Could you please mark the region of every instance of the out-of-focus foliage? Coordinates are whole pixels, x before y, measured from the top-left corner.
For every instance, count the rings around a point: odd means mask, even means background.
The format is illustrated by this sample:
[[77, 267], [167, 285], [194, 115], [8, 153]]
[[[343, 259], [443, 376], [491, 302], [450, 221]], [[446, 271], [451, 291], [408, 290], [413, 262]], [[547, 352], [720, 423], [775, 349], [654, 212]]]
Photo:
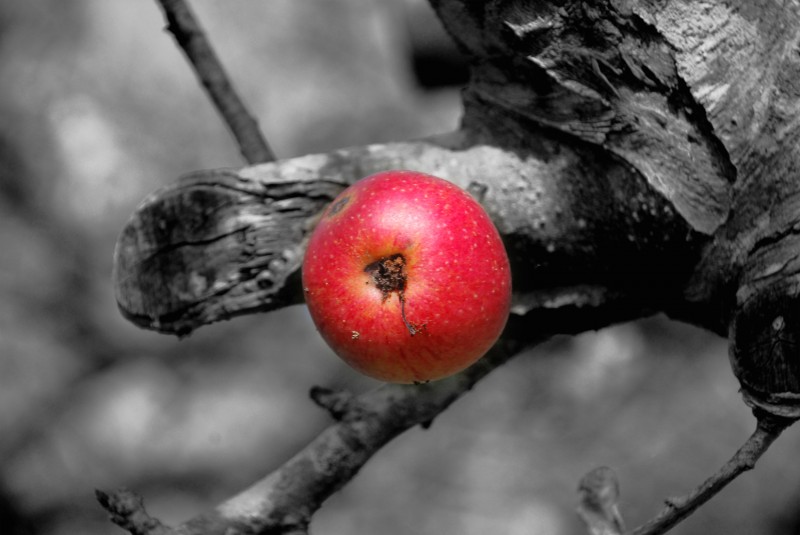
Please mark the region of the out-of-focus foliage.
[[[314, 384], [363, 390], [376, 384], [355, 375], [325, 349], [301, 307], [206, 328], [183, 342], [135, 329], [117, 314], [110, 283], [111, 256], [116, 235], [135, 206], [150, 191], [194, 169], [242, 165], [240, 155], [173, 42], [155, 2], [146, 0], [9, 0], [0, 4], [0, 453], [0, 531], [4, 534], [116, 533], [93, 498], [93, 489], [127, 485], [145, 495], [151, 512], [169, 522], [181, 521], [236, 491], [281, 462], [327, 424], [327, 416], [308, 401], [307, 390]], [[329, 502], [313, 521], [318, 533], [452, 534], [489, 533], [580, 533], [573, 511], [577, 481], [590, 468], [604, 464], [615, 467], [622, 481], [622, 512], [632, 524], [652, 515], [665, 496], [682, 492], [721, 464], [750, 431], [753, 421], [741, 402], [727, 364], [725, 342], [695, 330], [659, 319], [556, 341], [501, 368], [426, 430], [412, 430], [381, 452], [346, 489]], [[194, 0], [193, 5], [234, 80], [281, 158], [350, 145], [414, 137], [453, 129], [459, 113], [457, 88], [424, 91], [415, 84], [409, 60], [412, 38], [405, 8], [419, 14], [419, 2], [344, 0], [271, 0], [267, 2]], [[753, 472], [731, 486], [676, 533], [793, 533], [800, 478], [792, 455], [800, 445], [799, 432], [790, 429]]]

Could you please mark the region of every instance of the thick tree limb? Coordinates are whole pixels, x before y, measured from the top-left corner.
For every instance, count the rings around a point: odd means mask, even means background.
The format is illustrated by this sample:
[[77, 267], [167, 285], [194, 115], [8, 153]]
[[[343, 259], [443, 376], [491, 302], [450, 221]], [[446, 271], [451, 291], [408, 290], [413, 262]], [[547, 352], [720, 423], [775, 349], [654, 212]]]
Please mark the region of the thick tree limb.
[[157, 0], [165, 14], [169, 30], [185, 54], [202, 85], [236, 140], [246, 161], [251, 164], [273, 161], [275, 156], [261, 132], [255, 119], [247, 110], [243, 102], [233, 87], [226, 72], [206, 37], [204, 32], [189, 6], [184, 0]]
[[[141, 326], [182, 336], [204, 324], [300, 302], [299, 269], [308, 235], [320, 210], [346, 185], [366, 175], [385, 169], [404, 168], [427, 172], [450, 179], [466, 189], [476, 191], [504, 237], [515, 275], [515, 313], [594, 307], [618, 302], [619, 316], [629, 318], [628, 308], [651, 311], [680, 307], [680, 285], [688, 279], [703, 242], [654, 190], [628, 168], [582, 145], [543, 138], [533, 145], [514, 130], [496, 133], [467, 129], [427, 140], [345, 149], [322, 155], [307, 156], [236, 171], [211, 171], [196, 173], [144, 200], [116, 243], [114, 276], [117, 300], [124, 315]], [[577, 325], [560, 325], [561, 320], [544, 313], [536, 320], [546, 322], [546, 330], [575, 332]], [[628, 214], [643, 202], [648, 209], [633, 222]], [[663, 255], [672, 252], [669, 273], [664, 272]], [[516, 150], [496, 147], [498, 138]], [[470, 112], [471, 120], [481, 112], [477, 107]], [[658, 229], [658, 240], [649, 237]]]

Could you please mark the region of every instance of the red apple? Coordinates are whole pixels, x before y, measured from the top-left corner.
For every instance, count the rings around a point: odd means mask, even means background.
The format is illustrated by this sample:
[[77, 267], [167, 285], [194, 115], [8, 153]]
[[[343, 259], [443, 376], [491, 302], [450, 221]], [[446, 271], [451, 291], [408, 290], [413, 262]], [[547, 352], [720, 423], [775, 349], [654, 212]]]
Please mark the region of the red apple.
[[380, 380], [402, 383], [423, 382], [443, 378], [464, 369], [485, 354], [498, 338], [508, 318], [511, 293], [511, 279], [508, 259], [501, 238], [486, 212], [469, 194], [446, 180], [413, 171], [387, 171], [364, 178], [346, 189], [327, 207], [309, 241], [302, 272], [306, 301], [316, 327], [335, 353], [357, 370]]

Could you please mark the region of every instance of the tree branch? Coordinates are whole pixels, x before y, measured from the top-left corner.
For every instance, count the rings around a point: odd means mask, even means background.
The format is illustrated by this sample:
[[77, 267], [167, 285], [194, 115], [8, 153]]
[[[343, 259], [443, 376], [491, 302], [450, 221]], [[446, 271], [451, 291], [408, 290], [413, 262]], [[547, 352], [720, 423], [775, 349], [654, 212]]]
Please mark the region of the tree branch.
[[690, 515], [744, 472], [752, 469], [758, 460], [787, 427], [797, 420], [775, 416], [760, 410], [756, 410], [757, 424], [756, 429], [743, 445], [721, 469], [685, 496], [667, 499], [665, 507], [655, 518], [631, 531], [628, 535], [659, 535], [665, 533]]
[[590, 535], [645, 535], [660, 535], [667, 532], [694, 512], [713, 497], [744, 472], [753, 469], [758, 460], [785, 429], [797, 421], [796, 418], [786, 418], [772, 414], [760, 409], [754, 409], [757, 420], [756, 429], [747, 440], [727, 462], [714, 474], [686, 495], [667, 499], [665, 507], [653, 519], [630, 531], [625, 531], [618, 508], [619, 488], [616, 477], [611, 469], [603, 467], [591, 471], [583, 478], [579, 487], [580, 501], [578, 513], [585, 522]]
[[418, 385], [403, 385], [389, 384], [352, 398], [339, 395], [334, 403], [326, 392], [315, 389], [311, 394], [316, 398], [324, 397], [323, 405], [336, 404], [336, 421], [286, 463], [250, 487], [221, 504], [213, 511], [190, 520], [175, 528], [169, 528], [147, 514], [140, 498], [125, 490], [110, 493], [98, 492], [99, 503], [111, 514], [112, 521], [136, 535], [223, 535], [234, 529], [241, 534], [305, 532], [313, 514], [324, 501], [355, 476], [368, 460], [388, 442], [415, 425], [428, 426], [435, 417], [492, 371], [525, 349], [545, 340], [548, 335], [530, 330], [526, 318], [515, 317], [511, 319], [501, 339], [488, 354], [467, 370], [444, 380]]
[[161, 6], [168, 24], [168, 28], [183, 51], [210, 98], [238, 143], [242, 154], [246, 161], [251, 164], [273, 161], [275, 156], [259, 129], [257, 122], [249, 112], [233, 87], [221, 63], [189, 6], [184, 0], [157, 0]]

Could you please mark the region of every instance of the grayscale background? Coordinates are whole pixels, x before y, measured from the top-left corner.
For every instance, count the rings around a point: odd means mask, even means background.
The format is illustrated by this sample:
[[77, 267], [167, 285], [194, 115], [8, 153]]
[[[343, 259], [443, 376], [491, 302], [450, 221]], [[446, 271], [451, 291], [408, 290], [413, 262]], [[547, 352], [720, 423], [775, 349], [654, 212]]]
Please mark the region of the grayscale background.
[[[176, 524], [228, 497], [283, 462], [328, 424], [328, 416], [307, 399], [313, 384], [362, 391], [378, 385], [348, 369], [322, 343], [302, 306], [205, 328], [183, 341], [137, 329], [118, 314], [109, 278], [115, 238], [138, 203], [151, 191], [196, 169], [242, 166], [240, 154], [173, 41], [154, 0], [3, 0], [0, 4], [0, 533], [6, 535], [121, 534], [94, 500], [94, 490], [127, 486], [145, 496], [150, 514]], [[560, 338], [501, 367], [437, 419], [429, 430], [413, 429], [390, 444], [315, 516], [311, 530], [320, 535], [382, 535], [584, 534], [575, 513], [577, 481], [599, 464], [614, 467], [622, 483], [621, 511], [632, 526], [657, 512], [665, 497], [686, 492], [725, 461], [751, 432], [755, 422], [739, 397], [723, 340], [661, 317], [570, 338]], [[424, 2], [387, 0], [192, 0], [192, 4], [235, 83], [279, 157], [285, 158], [344, 146], [418, 137], [450, 130], [458, 123], [463, 66]], [[673, 533], [680, 534], [800, 534], [800, 427], [787, 431], [753, 471], [739, 479]]]

